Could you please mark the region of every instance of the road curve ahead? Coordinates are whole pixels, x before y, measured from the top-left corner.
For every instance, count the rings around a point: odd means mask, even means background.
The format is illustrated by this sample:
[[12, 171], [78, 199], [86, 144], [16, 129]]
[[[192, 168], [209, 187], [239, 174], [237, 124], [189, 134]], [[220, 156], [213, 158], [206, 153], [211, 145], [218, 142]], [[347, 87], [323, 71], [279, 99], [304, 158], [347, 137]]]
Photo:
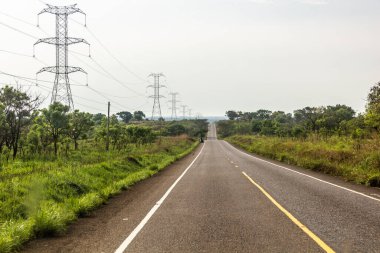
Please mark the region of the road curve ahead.
[[133, 189], [122, 194], [101, 210], [97, 211], [90, 221], [80, 220], [75, 230], [71, 229], [68, 235], [57, 239], [43, 240], [31, 243], [24, 252], [224, 252], [380, 252], [380, 191], [347, 183], [335, 178], [280, 164], [249, 155], [216, 138], [215, 125], [211, 125], [207, 141], [194, 154], [156, 176], [137, 185]]

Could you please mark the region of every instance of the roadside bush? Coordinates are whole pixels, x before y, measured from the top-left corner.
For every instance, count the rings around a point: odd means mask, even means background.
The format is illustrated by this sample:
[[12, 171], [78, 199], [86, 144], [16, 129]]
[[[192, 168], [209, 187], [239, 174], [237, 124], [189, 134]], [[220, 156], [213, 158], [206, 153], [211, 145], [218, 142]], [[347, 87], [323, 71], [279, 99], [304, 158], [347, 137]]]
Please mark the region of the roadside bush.
[[379, 182], [380, 166], [380, 153], [376, 150], [380, 149], [378, 140], [369, 140], [363, 141], [361, 150], [355, 149], [355, 141], [349, 138], [343, 139], [340, 137], [333, 136], [322, 140], [312, 137], [303, 140], [288, 138], [283, 138], [263, 136], [241, 135], [236, 135], [226, 138], [227, 141], [244, 149], [250, 152], [283, 162], [299, 166], [308, 169], [343, 177], [347, 180], [353, 181], [357, 183], [373, 186], [380, 186]]

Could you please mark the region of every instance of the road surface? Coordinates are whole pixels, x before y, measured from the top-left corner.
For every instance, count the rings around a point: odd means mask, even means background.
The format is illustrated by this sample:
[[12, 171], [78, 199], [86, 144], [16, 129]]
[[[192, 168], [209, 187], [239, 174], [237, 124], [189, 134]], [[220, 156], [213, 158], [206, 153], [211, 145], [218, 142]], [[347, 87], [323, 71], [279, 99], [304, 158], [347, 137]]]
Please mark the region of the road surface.
[[116, 197], [89, 217], [81, 219], [70, 228], [67, 234], [59, 237], [35, 240], [26, 245], [24, 252], [335, 252], [380, 252], [380, 190], [351, 184], [330, 176], [317, 173], [282, 164], [247, 154], [225, 142], [216, 139], [215, 125], [211, 125], [207, 141], [192, 154], [153, 177], [140, 183]]

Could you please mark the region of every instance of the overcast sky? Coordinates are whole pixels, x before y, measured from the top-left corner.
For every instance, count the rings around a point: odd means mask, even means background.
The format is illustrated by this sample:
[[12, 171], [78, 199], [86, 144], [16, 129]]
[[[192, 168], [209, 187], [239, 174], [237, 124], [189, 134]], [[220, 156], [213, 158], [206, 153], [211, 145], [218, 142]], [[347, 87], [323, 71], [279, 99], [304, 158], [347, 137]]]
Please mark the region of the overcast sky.
[[[349, 105], [359, 112], [364, 111], [366, 96], [371, 86], [380, 80], [380, 0], [115, 0], [105, 1], [83, 0], [44, 0], [51, 4], [62, 5], [76, 3], [87, 15], [88, 30], [74, 21], [84, 22], [82, 16], [74, 14], [69, 24], [69, 36], [84, 38], [92, 44], [92, 59], [86, 57], [87, 46], [73, 45], [70, 50], [84, 54], [71, 53], [69, 57], [70, 65], [83, 67], [89, 74], [89, 87], [72, 86], [75, 108], [91, 112], [106, 111], [107, 98], [112, 100], [112, 112], [140, 109], [150, 115], [153, 101], [146, 98], [152, 93], [152, 89], [147, 89], [147, 76], [152, 72], [163, 72], [166, 76], [162, 82], [169, 87], [161, 91], [167, 98], [161, 99], [163, 115], [169, 115], [168, 92], [180, 92], [179, 98], [182, 102], [192, 108], [193, 115], [199, 113], [203, 115], [223, 115], [226, 110], [233, 109], [245, 111], [254, 111], [259, 109], [282, 110], [288, 112], [307, 106], [342, 104]], [[55, 20], [53, 15], [45, 14], [40, 17], [40, 29], [33, 26], [36, 22], [36, 15], [44, 6], [43, 1], [16, 0], [4, 2], [0, 11], [0, 49], [32, 56], [34, 37], [54, 36]], [[55, 64], [54, 46], [40, 44], [36, 49], [36, 59], [0, 51], [0, 71], [33, 78], [38, 70], [44, 66], [41, 61], [51, 65]], [[73, 74], [74, 83], [86, 84], [86, 78], [80, 74]], [[0, 75], [0, 83], [16, 83], [14, 78]], [[42, 80], [53, 81], [54, 75], [48, 73], [38, 76]], [[48, 95], [48, 90], [31, 86], [32, 91]], [[17, 32], [1, 24], [8, 25], [28, 34]], [[112, 78], [107, 77], [102, 68], [111, 73]], [[53, 83], [42, 83], [51, 89]], [[102, 92], [105, 97], [98, 95], [94, 90]], [[110, 51], [117, 59], [112, 58], [106, 50]]]

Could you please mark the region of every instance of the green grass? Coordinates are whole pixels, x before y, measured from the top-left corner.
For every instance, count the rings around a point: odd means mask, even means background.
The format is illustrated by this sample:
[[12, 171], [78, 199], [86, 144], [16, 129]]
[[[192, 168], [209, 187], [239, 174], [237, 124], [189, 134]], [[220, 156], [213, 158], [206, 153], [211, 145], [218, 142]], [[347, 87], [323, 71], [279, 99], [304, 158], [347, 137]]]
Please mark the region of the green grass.
[[49, 236], [63, 233], [69, 224], [81, 216], [85, 216], [100, 205], [106, 202], [108, 198], [131, 186], [135, 183], [151, 176], [192, 151], [199, 144], [191, 139], [180, 137], [161, 138], [154, 144], [141, 146], [131, 145], [125, 150], [112, 151], [108, 154], [93, 147], [91, 143], [83, 143], [82, 146], [89, 144], [80, 151], [70, 153], [68, 157], [62, 157], [55, 161], [49, 158], [30, 159], [25, 161], [17, 161], [4, 164], [0, 171], [0, 252], [11, 252], [18, 249], [25, 242], [36, 237]]
[[380, 187], [380, 143], [378, 139], [370, 139], [359, 142], [350, 138], [342, 137], [331, 137], [324, 139], [313, 137], [303, 140], [288, 138], [283, 138], [246, 135], [237, 135], [226, 138], [227, 141], [248, 151], [269, 158], [308, 169], [342, 177], [347, 180], [366, 185]]

